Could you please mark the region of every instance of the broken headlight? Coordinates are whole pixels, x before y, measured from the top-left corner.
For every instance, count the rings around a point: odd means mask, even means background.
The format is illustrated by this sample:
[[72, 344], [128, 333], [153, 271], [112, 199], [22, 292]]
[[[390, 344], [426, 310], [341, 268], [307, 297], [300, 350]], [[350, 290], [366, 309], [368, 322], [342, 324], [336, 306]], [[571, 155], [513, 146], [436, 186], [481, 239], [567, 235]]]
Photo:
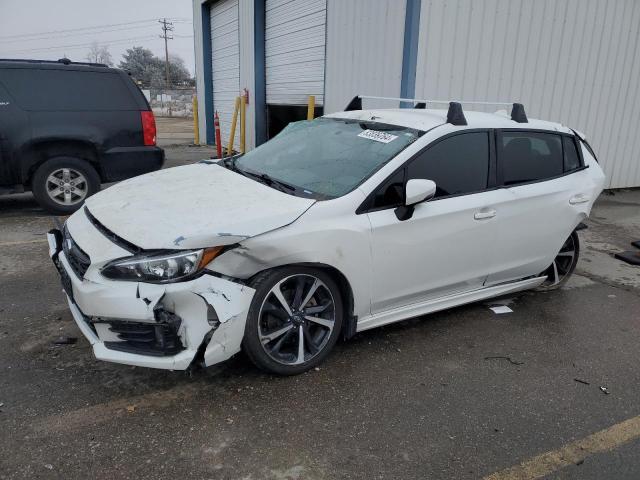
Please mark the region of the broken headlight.
[[180, 281], [195, 275], [216, 257], [222, 251], [222, 247], [211, 248], [185, 251], [165, 252], [159, 254], [130, 257], [116, 260], [109, 263], [101, 270], [102, 275], [112, 280], [139, 281], [154, 283], [160, 283]]

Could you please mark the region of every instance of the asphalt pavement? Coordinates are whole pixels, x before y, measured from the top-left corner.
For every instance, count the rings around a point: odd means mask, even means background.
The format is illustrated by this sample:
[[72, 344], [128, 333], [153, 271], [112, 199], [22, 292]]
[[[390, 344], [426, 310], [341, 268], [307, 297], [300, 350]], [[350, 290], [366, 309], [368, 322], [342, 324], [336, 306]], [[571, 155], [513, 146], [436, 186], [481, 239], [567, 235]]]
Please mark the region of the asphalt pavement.
[[[0, 198], [0, 479], [44, 478], [77, 479], [146, 479], [169, 478], [218, 479], [407, 479], [538, 478], [561, 479], [640, 478], [640, 367], [640, 267], [631, 267], [611, 257], [613, 252], [630, 249], [629, 241], [640, 240], [640, 189], [600, 197], [586, 231], [581, 231], [582, 253], [575, 277], [561, 290], [547, 293], [526, 292], [501, 299], [514, 312], [497, 315], [481, 302], [366, 332], [337, 345], [329, 359], [317, 369], [296, 377], [280, 378], [258, 371], [242, 353], [225, 363], [191, 375], [97, 362], [68, 311], [55, 270], [48, 259], [44, 234], [52, 225], [52, 218], [39, 209], [29, 194]], [[211, 153], [209, 148], [184, 146], [168, 148], [169, 165], [188, 163]], [[55, 345], [61, 337], [77, 338], [76, 343]]]

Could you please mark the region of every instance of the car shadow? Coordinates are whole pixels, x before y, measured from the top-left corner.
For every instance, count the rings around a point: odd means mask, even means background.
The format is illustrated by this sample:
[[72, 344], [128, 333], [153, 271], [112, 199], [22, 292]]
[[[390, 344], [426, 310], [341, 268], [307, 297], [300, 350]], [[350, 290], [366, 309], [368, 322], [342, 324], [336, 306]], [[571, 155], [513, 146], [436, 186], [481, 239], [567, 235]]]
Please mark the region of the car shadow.
[[31, 193], [27, 192], [18, 194], [2, 195], [0, 197], [0, 217], [14, 217], [19, 216], [32, 217], [53, 216], [40, 207]]

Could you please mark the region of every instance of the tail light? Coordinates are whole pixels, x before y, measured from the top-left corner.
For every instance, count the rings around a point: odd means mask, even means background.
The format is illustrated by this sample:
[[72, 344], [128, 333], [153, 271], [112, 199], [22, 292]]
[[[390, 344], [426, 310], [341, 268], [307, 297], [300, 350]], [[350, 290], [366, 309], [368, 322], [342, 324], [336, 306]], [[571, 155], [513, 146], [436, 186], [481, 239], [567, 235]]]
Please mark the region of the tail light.
[[145, 146], [152, 146], [156, 145], [156, 127], [155, 120], [153, 112], [149, 110], [150, 111], [140, 111], [143, 134], [143, 140]]

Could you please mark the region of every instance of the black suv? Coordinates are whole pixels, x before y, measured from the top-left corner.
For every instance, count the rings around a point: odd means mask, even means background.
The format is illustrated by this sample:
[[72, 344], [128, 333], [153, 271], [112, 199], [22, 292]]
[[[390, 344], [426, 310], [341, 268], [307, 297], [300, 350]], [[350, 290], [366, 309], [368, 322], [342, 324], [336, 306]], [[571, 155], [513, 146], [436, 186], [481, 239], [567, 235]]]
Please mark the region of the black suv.
[[86, 198], [99, 190], [101, 182], [118, 181], [161, 168], [164, 161], [164, 151], [156, 146], [156, 130], [154, 116], [144, 95], [126, 72], [99, 64], [77, 63], [62, 59], [58, 61], [21, 60], [0, 60], [0, 194], [31, 190], [39, 204], [51, 213], [68, 214], [78, 209]]

